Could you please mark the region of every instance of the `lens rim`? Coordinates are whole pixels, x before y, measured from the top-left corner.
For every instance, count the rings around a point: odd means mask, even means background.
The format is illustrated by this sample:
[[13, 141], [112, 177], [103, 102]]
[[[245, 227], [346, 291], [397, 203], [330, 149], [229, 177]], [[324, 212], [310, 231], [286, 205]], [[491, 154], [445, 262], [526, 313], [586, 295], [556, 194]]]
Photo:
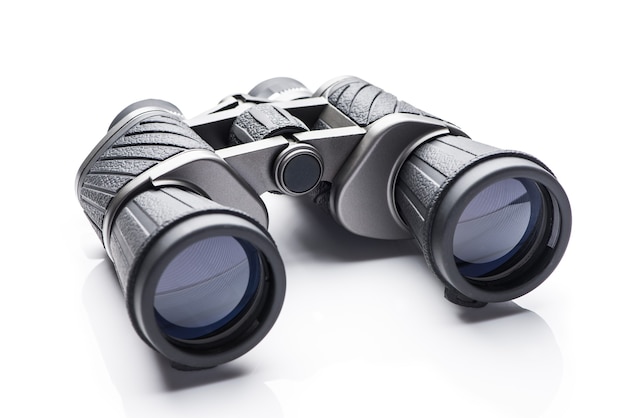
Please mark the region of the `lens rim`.
[[[554, 177], [542, 163], [527, 154], [498, 154], [484, 157], [450, 179], [449, 184], [444, 187], [433, 208], [433, 216], [429, 236], [429, 255], [434, 269], [438, 276], [465, 296], [480, 302], [500, 302], [514, 299], [529, 292], [541, 284], [557, 266], [565, 251], [571, 232], [571, 208], [564, 190]], [[466, 206], [483, 190], [490, 185], [508, 178], [526, 179], [535, 182], [542, 192], [544, 218], [547, 223], [544, 227], [535, 247], [528, 251], [518, 263], [519, 268], [506, 271], [504, 275], [492, 280], [478, 279], [464, 276], [460, 273], [454, 256], [452, 243], [457, 224]]]
[[[281, 310], [284, 298], [286, 285], [284, 265], [275, 245], [266, 231], [242, 213], [231, 211], [215, 211], [185, 218], [174, 224], [169, 226], [151, 241], [150, 247], [144, 251], [145, 257], [139, 262], [134, 284], [130, 283], [128, 287], [134, 293], [127, 295], [129, 310], [143, 338], [152, 346], [175, 364], [183, 365], [187, 368], [207, 368], [228, 362], [244, 354], [260, 342], [273, 326]], [[248, 243], [258, 251], [261, 275], [258, 288], [248, 307], [224, 327], [205, 337], [190, 340], [175, 338], [164, 333], [158, 323], [154, 306], [155, 291], [161, 275], [171, 260], [185, 248], [197, 241], [216, 236], [230, 236]]]

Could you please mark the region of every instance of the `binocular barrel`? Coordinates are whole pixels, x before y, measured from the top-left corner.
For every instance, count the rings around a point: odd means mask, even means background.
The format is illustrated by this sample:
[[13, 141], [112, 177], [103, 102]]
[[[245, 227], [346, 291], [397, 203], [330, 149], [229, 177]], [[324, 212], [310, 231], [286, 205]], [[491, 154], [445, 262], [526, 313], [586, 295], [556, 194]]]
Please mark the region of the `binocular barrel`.
[[212, 148], [200, 138], [173, 112], [173, 106], [167, 102], [150, 101], [132, 105], [116, 117], [98, 152], [85, 162], [78, 179], [79, 201], [114, 263], [132, 323], [143, 340], [167, 357], [175, 367], [192, 369], [212, 367], [239, 357], [258, 343], [267, 333], [275, 321], [281, 308], [285, 290], [285, 272], [277, 248], [263, 225], [242, 211], [219, 204], [198, 192], [193, 185], [180, 181], [170, 180], [157, 187], [150, 181], [157, 177], [153, 168], [174, 157], [200, 150], [214, 155]]
[[419, 242], [428, 265], [446, 285], [446, 297], [455, 303], [471, 306], [514, 299], [532, 290], [542, 283], [554, 269], [563, 255], [569, 236], [571, 216], [566, 195], [547, 167], [531, 156], [517, 152], [500, 150], [471, 140], [465, 137], [449, 135], [437, 138], [424, 144], [414, 151], [399, 172], [395, 195], [399, 213]]
[[[393, 188], [394, 203], [399, 215], [419, 244], [429, 267], [445, 283], [445, 296], [454, 303], [466, 306], [482, 306], [489, 302], [499, 302], [514, 299], [534, 289], [546, 279], [560, 261], [568, 242], [571, 228], [571, 211], [566, 194], [549, 169], [537, 159], [521, 152], [503, 150], [473, 141], [455, 126], [445, 122], [450, 132], [419, 144], [402, 160], [400, 170], [391, 174], [395, 180]], [[360, 126], [373, 126], [382, 117], [395, 113], [413, 114], [441, 120], [397, 99], [392, 95], [359, 79], [345, 78], [332, 84], [322, 92], [333, 105]]]
[[360, 79], [348, 76], [329, 81], [313, 94], [298, 81], [284, 77], [263, 81], [248, 93], [228, 97], [211, 110], [188, 121], [172, 103], [149, 99], [130, 105], [115, 118], [103, 140], [93, 150], [79, 170], [76, 187], [80, 203], [115, 266], [132, 323], [142, 339], [182, 370], [213, 367], [241, 356], [262, 340], [278, 318], [285, 294], [285, 271], [281, 257], [267, 229], [267, 212], [259, 195], [268, 191], [293, 196], [305, 195], [327, 210], [339, 225], [356, 234], [377, 239], [416, 239], [430, 269], [443, 283], [447, 300], [470, 308], [517, 298], [539, 286], [556, 267], [565, 252], [573, 220], [567, 195], [550, 170], [535, 157], [517, 151], [503, 150], [471, 140], [460, 128], [421, 110]]

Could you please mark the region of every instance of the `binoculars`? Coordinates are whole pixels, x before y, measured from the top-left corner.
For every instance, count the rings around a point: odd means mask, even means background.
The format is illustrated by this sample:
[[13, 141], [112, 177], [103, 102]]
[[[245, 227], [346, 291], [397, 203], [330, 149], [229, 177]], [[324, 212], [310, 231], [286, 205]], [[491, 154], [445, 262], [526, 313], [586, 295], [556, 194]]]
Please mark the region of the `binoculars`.
[[268, 214], [260, 195], [267, 192], [306, 197], [329, 213], [338, 225], [360, 236], [390, 240], [416, 239], [430, 269], [444, 284], [445, 298], [459, 305], [473, 307], [514, 299], [536, 288], [551, 274], [564, 254], [571, 231], [571, 210], [566, 194], [549, 169], [533, 156], [517, 151], [503, 150], [471, 140], [460, 128], [419, 109], [356, 77], [342, 77], [329, 81], [313, 93], [295, 79], [277, 78], [264, 81], [245, 94], [230, 95], [212, 109], [187, 121], [176, 106], [162, 100], [144, 100], [126, 107], [112, 122], [107, 133], [80, 167], [76, 181], [77, 198], [115, 266], [132, 324], [143, 340], [181, 370], [209, 368], [240, 357], [262, 340], [277, 319], [284, 299], [286, 279], [281, 255], [267, 230]]

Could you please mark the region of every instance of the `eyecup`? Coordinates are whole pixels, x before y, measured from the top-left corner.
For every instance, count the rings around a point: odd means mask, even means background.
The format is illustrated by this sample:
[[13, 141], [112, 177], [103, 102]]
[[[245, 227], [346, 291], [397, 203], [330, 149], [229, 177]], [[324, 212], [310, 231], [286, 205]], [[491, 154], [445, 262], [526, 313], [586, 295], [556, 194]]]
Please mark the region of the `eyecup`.
[[276, 77], [263, 81], [250, 90], [249, 95], [269, 100], [278, 101], [284, 101], [312, 97], [312, 93], [308, 90], [306, 86], [297, 80], [286, 77]]
[[138, 101], [130, 105], [125, 108], [114, 118], [109, 127], [109, 130], [115, 126], [119, 122], [132, 112], [138, 109], [145, 107], [156, 107], [161, 108], [170, 112], [176, 114], [182, 118], [183, 117], [182, 113], [176, 106], [169, 102], [163, 100], [157, 99], [146, 99], [144, 100]]

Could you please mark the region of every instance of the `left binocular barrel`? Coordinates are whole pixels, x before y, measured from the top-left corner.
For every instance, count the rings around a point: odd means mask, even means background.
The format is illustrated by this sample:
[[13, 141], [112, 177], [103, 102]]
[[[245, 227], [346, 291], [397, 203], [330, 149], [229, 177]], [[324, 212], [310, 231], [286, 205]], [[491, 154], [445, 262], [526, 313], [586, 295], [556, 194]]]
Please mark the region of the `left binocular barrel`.
[[[261, 341], [273, 325], [281, 309], [285, 291], [285, 272], [278, 250], [265, 228], [248, 215], [236, 209], [224, 206], [181, 185], [143, 187], [129, 192], [127, 185], [147, 170], [165, 160], [188, 150], [213, 150], [183, 122], [174, 106], [166, 102], [150, 100], [129, 106], [115, 118], [105, 139], [88, 158], [79, 172], [77, 187], [80, 203], [106, 248], [114, 264], [132, 323], [143, 340], [171, 361], [175, 367], [183, 369], [209, 368], [232, 360], [244, 354]], [[131, 193], [117, 209], [113, 203], [123, 193]]]

